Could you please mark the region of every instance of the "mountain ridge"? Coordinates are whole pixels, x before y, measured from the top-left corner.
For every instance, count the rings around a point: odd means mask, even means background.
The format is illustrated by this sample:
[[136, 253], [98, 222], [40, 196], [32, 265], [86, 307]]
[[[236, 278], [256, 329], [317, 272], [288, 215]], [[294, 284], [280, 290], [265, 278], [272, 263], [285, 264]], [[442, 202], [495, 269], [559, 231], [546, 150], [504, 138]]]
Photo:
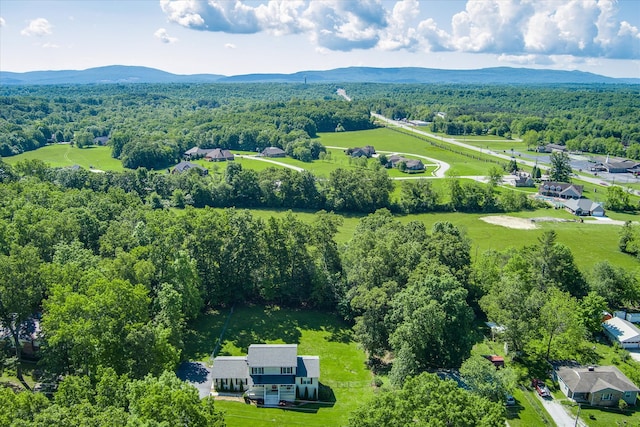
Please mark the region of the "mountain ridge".
[[112, 84], [143, 83], [328, 83], [401, 83], [424, 84], [589, 84], [640, 84], [640, 78], [616, 78], [580, 71], [544, 70], [525, 68], [498, 67], [467, 70], [452, 70], [417, 67], [393, 67], [389, 68], [369, 67], [346, 67], [327, 70], [310, 70], [291, 73], [257, 73], [228, 76], [213, 74], [197, 74], [187, 75], [175, 74], [149, 67], [115, 65], [79, 70], [34, 71], [21, 73], [0, 71], [0, 85], [45, 85], [68, 84]]

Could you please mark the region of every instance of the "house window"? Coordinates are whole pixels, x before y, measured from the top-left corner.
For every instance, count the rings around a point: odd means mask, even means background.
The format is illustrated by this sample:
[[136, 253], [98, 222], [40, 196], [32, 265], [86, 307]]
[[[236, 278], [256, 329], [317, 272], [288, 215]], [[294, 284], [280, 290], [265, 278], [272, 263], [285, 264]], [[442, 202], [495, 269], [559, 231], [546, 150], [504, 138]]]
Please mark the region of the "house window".
[[312, 378], [301, 378], [301, 384], [312, 384]]
[[281, 374], [292, 374], [292, 367], [281, 367]]
[[253, 375], [260, 375], [264, 374], [264, 368], [262, 367], [253, 367], [251, 371]]
[[601, 397], [601, 401], [609, 401], [613, 399], [613, 394], [611, 393], [603, 393]]

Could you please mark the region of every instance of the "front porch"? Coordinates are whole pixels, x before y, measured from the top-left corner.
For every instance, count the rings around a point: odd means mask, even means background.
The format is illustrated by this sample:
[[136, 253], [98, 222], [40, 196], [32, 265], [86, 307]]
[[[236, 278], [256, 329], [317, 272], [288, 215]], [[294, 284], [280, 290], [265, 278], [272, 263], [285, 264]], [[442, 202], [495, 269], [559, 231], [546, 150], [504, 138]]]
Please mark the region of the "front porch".
[[263, 385], [254, 385], [245, 394], [249, 399], [261, 402], [265, 406], [279, 406], [281, 401], [294, 402], [296, 398], [295, 393], [295, 384], [265, 384]]

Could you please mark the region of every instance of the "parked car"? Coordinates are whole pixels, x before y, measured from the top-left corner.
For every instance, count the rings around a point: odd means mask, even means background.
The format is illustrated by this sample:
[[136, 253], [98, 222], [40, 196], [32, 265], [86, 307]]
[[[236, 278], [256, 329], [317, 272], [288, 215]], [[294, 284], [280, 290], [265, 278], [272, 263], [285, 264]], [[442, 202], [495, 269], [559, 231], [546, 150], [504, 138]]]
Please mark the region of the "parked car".
[[551, 394], [548, 388], [544, 382], [544, 381], [537, 379], [534, 378], [532, 381], [532, 385], [540, 396], [544, 398], [551, 397]]

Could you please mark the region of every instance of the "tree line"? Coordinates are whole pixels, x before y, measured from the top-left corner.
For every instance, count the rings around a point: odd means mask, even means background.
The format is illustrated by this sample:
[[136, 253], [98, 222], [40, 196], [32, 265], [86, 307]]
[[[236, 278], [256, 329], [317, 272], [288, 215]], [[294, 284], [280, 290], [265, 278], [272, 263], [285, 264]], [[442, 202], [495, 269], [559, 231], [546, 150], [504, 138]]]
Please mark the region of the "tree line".
[[101, 191], [118, 188], [135, 195], [155, 209], [192, 207], [289, 208], [361, 213], [370, 213], [385, 207], [394, 212], [413, 213], [457, 211], [464, 212], [506, 212], [523, 210], [544, 206], [524, 193], [502, 188], [498, 191], [499, 178], [504, 171], [496, 168], [492, 172], [495, 177], [489, 184], [451, 178], [443, 189], [436, 189], [430, 180], [405, 180], [400, 183], [400, 196], [393, 198], [395, 183], [379, 162], [372, 161], [356, 169], [337, 169], [331, 172], [328, 178], [320, 178], [308, 171], [299, 172], [284, 168], [270, 168], [260, 171], [244, 168], [238, 163], [228, 162], [222, 171], [216, 163], [212, 174], [204, 174], [195, 168], [182, 173], [155, 172], [142, 168], [133, 171], [96, 173], [80, 168], [50, 168], [40, 160], [19, 161], [14, 168], [3, 163], [2, 167], [6, 180], [17, 179], [22, 176], [33, 176], [65, 188]]

